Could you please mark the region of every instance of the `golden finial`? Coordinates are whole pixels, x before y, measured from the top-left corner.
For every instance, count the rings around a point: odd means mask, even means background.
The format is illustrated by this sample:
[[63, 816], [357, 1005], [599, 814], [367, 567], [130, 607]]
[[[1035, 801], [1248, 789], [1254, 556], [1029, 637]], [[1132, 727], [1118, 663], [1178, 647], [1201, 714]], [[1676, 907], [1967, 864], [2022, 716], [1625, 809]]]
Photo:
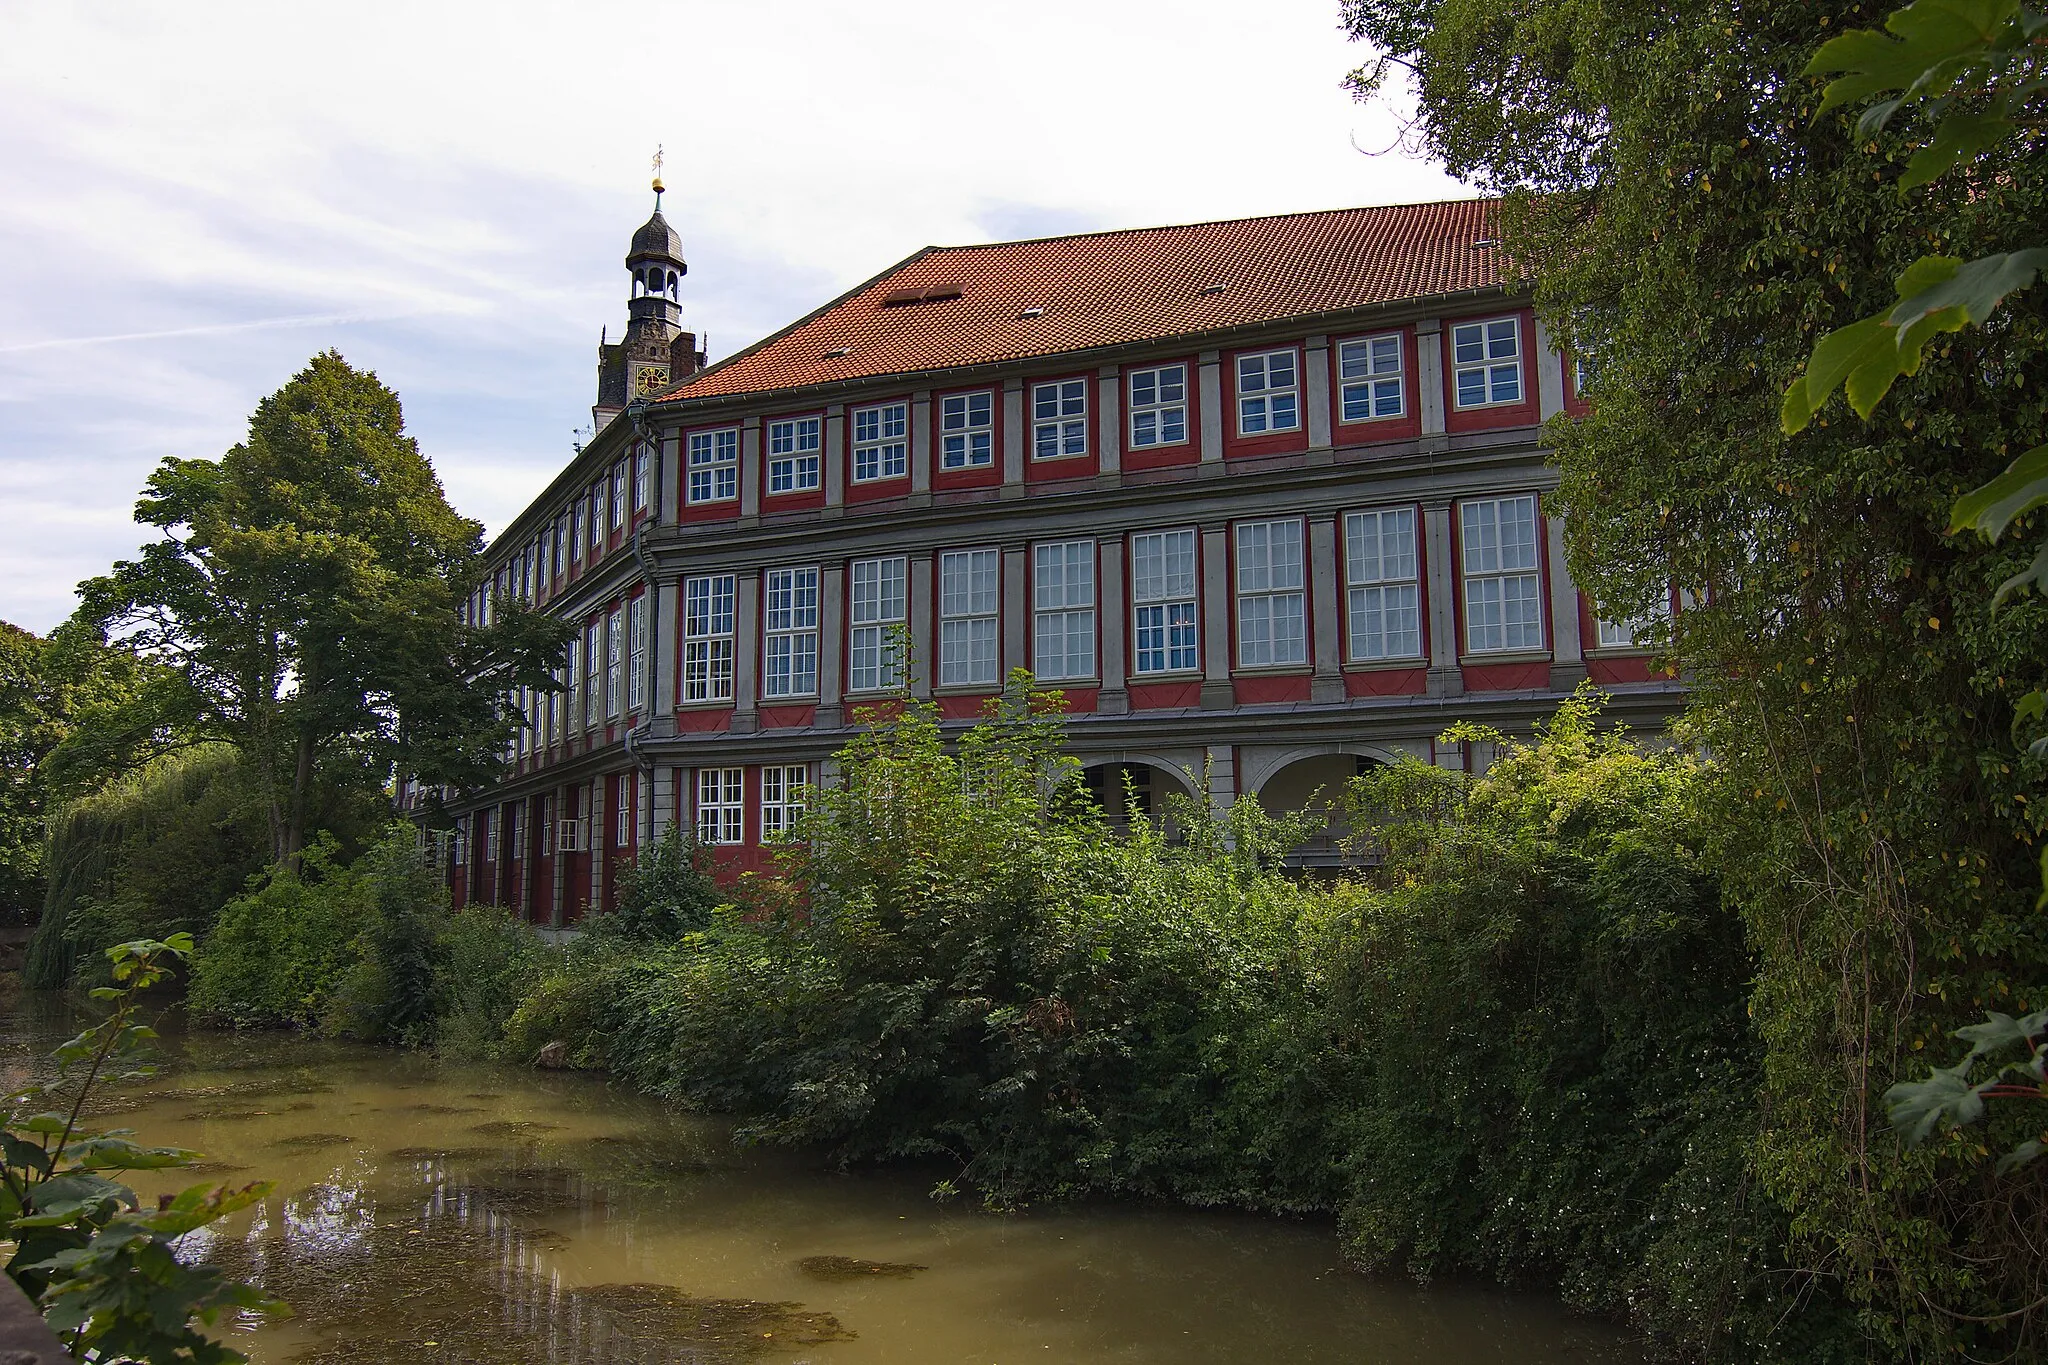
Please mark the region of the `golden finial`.
[[653, 175], [652, 188], [657, 198], [657, 210], [659, 207], [659, 199], [664, 191], [664, 187], [661, 177], [661, 172], [664, 159], [662, 145], [658, 143], [657, 150], [652, 159], [652, 167]]

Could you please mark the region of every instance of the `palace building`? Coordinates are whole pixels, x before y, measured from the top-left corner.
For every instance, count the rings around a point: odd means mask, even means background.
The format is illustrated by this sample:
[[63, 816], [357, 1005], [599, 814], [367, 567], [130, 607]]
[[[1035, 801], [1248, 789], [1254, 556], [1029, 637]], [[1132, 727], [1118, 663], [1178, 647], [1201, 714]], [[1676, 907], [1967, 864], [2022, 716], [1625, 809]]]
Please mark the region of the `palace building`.
[[[528, 719], [496, 789], [459, 803], [449, 869], [458, 898], [499, 903], [556, 926], [614, 902], [621, 872], [639, 849], [681, 821], [734, 869], [757, 866], [855, 728], [857, 707], [907, 690], [965, 725], [1018, 667], [1066, 693], [1068, 744], [1114, 820], [1148, 812], [1171, 790], [1223, 805], [1249, 794], [1273, 810], [1301, 809], [1320, 789], [1403, 752], [1464, 769], [1487, 759], [1437, 738], [1460, 719], [1525, 733], [1588, 676], [1609, 688], [1616, 717], [1654, 729], [1678, 706], [1678, 684], [1653, 672], [1629, 625], [1603, 622], [1566, 572], [1540, 423], [1579, 406], [1575, 375], [1501, 271], [1493, 200], [1336, 210], [920, 251], [755, 344], [709, 367], [682, 319], [687, 265], [657, 204], [630, 244], [628, 330], [600, 351], [595, 436], [490, 547], [491, 576], [469, 610], [517, 597], [577, 624], [560, 694], [518, 698]], [[1296, 855], [1308, 865], [1341, 857], [1328, 837]]]

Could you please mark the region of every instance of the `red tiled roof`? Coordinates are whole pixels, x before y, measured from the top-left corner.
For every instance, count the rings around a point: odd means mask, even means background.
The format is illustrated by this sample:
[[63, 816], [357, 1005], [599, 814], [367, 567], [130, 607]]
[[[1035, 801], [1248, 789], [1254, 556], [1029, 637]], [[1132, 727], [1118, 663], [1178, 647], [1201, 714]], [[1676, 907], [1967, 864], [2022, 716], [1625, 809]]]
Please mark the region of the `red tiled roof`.
[[[1498, 285], [1497, 200], [1465, 200], [1295, 214], [921, 251], [832, 303], [701, 373], [665, 397], [680, 399], [774, 390], [855, 378], [961, 367], [1225, 329]], [[919, 302], [887, 303], [916, 294]]]

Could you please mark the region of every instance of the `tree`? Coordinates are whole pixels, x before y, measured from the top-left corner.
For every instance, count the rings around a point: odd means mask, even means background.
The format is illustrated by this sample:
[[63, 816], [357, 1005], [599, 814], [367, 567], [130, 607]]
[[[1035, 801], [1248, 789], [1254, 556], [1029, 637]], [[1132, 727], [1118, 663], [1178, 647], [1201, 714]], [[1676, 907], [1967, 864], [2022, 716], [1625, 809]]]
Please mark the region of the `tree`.
[[2048, 681], [2048, 613], [2034, 597], [1988, 612], [1996, 588], [2026, 568], [2023, 550], [1949, 535], [1952, 505], [2048, 433], [2038, 375], [2048, 337], [2038, 298], [2008, 296], [1997, 327], [1941, 334], [1931, 353], [1947, 362], [1902, 374], [1868, 424], [1818, 416], [1796, 439], [1779, 429], [1784, 390], [1823, 336], [1898, 301], [1897, 279], [1928, 251], [1961, 260], [2011, 249], [2048, 210], [2031, 137], [1987, 147], [1968, 176], [1939, 179], [1911, 203], [1898, 190], [1924, 140], [1911, 125], [1861, 130], [1821, 112], [1821, 86], [1802, 74], [1825, 41], [1896, 7], [1780, 0], [1676, 6], [1609, 0], [1537, 0], [1508, 12], [1481, 0], [1349, 0], [1346, 21], [1386, 59], [1360, 75], [1361, 88], [1405, 66], [1419, 96], [1413, 134], [1455, 172], [1506, 194], [1502, 255], [1531, 282], [1551, 332], [1589, 364], [1592, 415], [1552, 427], [1574, 573], [1610, 615], [1637, 614], [1679, 584], [1692, 604], [1662, 628], [1666, 649], [1694, 680], [1691, 721], [1714, 758], [1711, 866], [1742, 913], [1759, 966], [1752, 1002], [1766, 1073], [1749, 1179], [1784, 1208], [1813, 1294], [1844, 1293], [1881, 1350], [1932, 1357], [2036, 1350], [2048, 1301], [2048, 1259], [2029, 1233], [2048, 1194], [2036, 1174], [1988, 1185], [1975, 1137], [1908, 1151], [1886, 1125], [1879, 1098], [1928, 1046], [1987, 1006], [2048, 1004], [2048, 929], [2031, 904], [2043, 763], [2010, 740], [2017, 699]]
[[256, 408], [246, 439], [217, 460], [167, 458], [145, 487], [135, 518], [162, 533], [139, 557], [80, 587], [87, 614], [165, 670], [154, 700], [167, 732], [231, 743], [243, 753], [268, 814], [274, 857], [292, 861], [303, 848], [319, 785], [376, 790], [396, 771], [426, 782], [473, 787], [493, 777], [517, 719], [504, 698], [516, 686], [549, 690], [566, 628], [510, 602], [498, 602], [488, 625], [463, 622], [459, 607], [477, 584], [481, 527], [450, 508], [432, 468], [404, 429], [399, 399], [372, 375], [327, 351]]

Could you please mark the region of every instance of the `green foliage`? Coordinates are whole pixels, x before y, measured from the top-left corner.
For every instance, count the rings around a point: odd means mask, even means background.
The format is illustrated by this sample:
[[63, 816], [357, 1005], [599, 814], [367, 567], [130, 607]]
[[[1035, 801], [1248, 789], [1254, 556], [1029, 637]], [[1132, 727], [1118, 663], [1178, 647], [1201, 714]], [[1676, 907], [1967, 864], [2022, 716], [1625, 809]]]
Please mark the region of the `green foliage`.
[[329, 1031], [365, 1041], [421, 1046], [432, 1041], [447, 976], [447, 948], [442, 932], [449, 918], [448, 894], [430, 859], [422, 855], [412, 828], [400, 824], [349, 870], [356, 884], [359, 929], [349, 945], [354, 962], [328, 1002], [325, 1018]]
[[[1968, 1055], [1951, 1067], [1935, 1067], [1924, 1080], [1896, 1083], [1885, 1095], [1890, 1121], [1910, 1145], [1924, 1142], [1940, 1127], [1956, 1129], [1985, 1118], [1987, 1099], [2048, 1100], [2048, 1055], [2040, 1044], [2048, 1029], [2048, 1011], [2038, 1011], [2019, 1019], [1994, 1010], [1984, 1022], [1957, 1030], [1954, 1036], [1973, 1043]], [[2001, 1175], [2043, 1154], [2045, 1133], [2025, 1139], [1999, 1159], [1997, 1170]], [[1996, 1066], [1986, 1079], [1972, 1083], [1970, 1078], [1979, 1060], [2016, 1047], [2025, 1048], [2026, 1058]]]
[[163, 532], [140, 556], [81, 586], [85, 613], [163, 666], [152, 694], [163, 725], [238, 748], [269, 821], [274, 861], [296, 857], [315, 818], [321, 789], [380, 792], [394, 769], [432, 783], [474, 786], [495, 777], [515, 719], [504, 695], [522, 685], [549, 691], [567, 625], [504, 603], [489, 626], [463, 624], [458, 613], [478, 573], [481, 527], [450, 509], [431, 467], [405, 432], [397, 395], [332, 352], [320, 355], [252, 414], [248, 438], [218, 460], [168, 459], [153, 475], [136, 510], [137, 520]]
[[585, 928], [592, 933], [649, 942], [668, 942], [708, 926], [716, 909], [730, 899], [714, 881], [711, 853], [680, 827], [671, 827], [661, 839], [642, 851], [622, 883], [617, 910], [609, 915], [592, 917]]
[[114, 1005], [108, 1016], [58, 1049], [59, 1079], [52, 1085], [33, 1084], [8, 1096], [0, 1136], [0, 1241], [13, 1244], [6, 1271], [36, 1302], [76, 1359], [231, 1365], [246, 1358], [207, 1335], [226, 1309], [281, 1312], [283, 1305], [211, 1268], [180, 1261], [176, 1249], [182, 1236], [263, 1199], [272, 1187], [264, 1181], [240, 1187], [195, 1185], [145, 1211], [131, 1188], [114, 1179], [125, 1171], [176, 1168], [193, 1164], [197, 1154], [179, 1149], [141, 1147], [128, 1129], [93, 1131], [79, 1127], [80, 1115], [97, 1084], [150, 1074], [144, 1058], [155, 1031], [138, 1021], [139, 995], [166, 977], [170, 960], [190, 952], [191, 938], [180, 933], [164, 941], [139, 940], [107, 949], [115, 986], [97, 989], [93, 995]]
[[195, 953], [187, 1002], [196, 1019], [238, 1027], [309, 1027], [326, 1017], [334, 995], [358, 963], [357, 940], [374, 909], [375, 894], [364, 872], [339, 862], [332, 841], [322, 839], [306, 850], [298, 866], [276, 865], [260, 886], [228, 902]]
[[508, 1020], [559, 955], [545, 945], [531, 927], [496, 907], [471, 905], [448, 917], [440, 927], [442, 978], [436, 996], [439, 1011], [433, 1036], [437, 1051], [459, 1058], [489, 1059], [507, 1056], [525, 1062], [531, 1056], [507, 1052], [505, 1032]]
[[204, 931], [217, 911], [264, 867], [268, 843], [261, 816], [250, 804], [243, 770], [233, 750], [213, 744], [167, 754], [96, 792], [60, 807], [49, 822], [46, 899], [24, 968], [25, 983], [38, 990], [62, 987], [81, 968], [91, 972], [107, 945], [138, 938]]
[[1898, 182], [1926, 140], [1921, 108], [1872, 133], [1819, 113], [1820, 88], [1802, 74], [1824, 43], [1897, 7], [1784, 1], [1669, 8], [1544, 0], [1506, 11], [1478, 0], [1353, 0], [1354, 31], [1418, 68], [1418, 139], [1460, 171], [1509, 193], [1502, 253], [1527, 275], [1553, 337], [1594, 363], [1591, 415], [1551, 425], [1573, 574], [1607, 613], [1631, 614], [1679, 584], [1693, 599], [1669, 624], [1668, 653], [1692, 681], [1691, 725], [1714, 762], [1703, 791], [1702, 856], [1744, 918], [1757, 967], [1751, 1000], [1765, 1074], [1747, 1181], [1790, 1219], [1792, 1282], [1847, 1296], [1860, 1318], [1844, 1349], [1923, 1359], [2038, 1353], [2048, 1296], [2048, 1258], [2034, 1233], [2047, 1192], [2039, 1162], [1994, 1185], [1974, 1134], [1905, 1150], [1880, 1117], [1884, 1092], [1921, 1069], [1918, 1054], [1988, 1008], [2022, 1012], [2048, 1003], [2048, 923], [2034, 910], [2042, 764], [2011, 742], [2017, 700], [2048, 680], [2048, 610], [2030, 594], [1991, 614], [1990, 598], [2031, 556], [1947, 534], [1954, 500], [2048, 437], [2048, 399], [2031, 380], [2048, 356], [2048, 321], [2038, 289], [2005, 295], [1991, 326], [1941, 333], [1866, 422], [1822, 413], [1794, 440], [1778, 424], [1784, 390], [1827, 333], [1899, 306], [1898, 279], [1930, 252], [1963, 262], [2029, 245], [2048, 210], [2035, 144], [2013, 138], [1905, 199]]

